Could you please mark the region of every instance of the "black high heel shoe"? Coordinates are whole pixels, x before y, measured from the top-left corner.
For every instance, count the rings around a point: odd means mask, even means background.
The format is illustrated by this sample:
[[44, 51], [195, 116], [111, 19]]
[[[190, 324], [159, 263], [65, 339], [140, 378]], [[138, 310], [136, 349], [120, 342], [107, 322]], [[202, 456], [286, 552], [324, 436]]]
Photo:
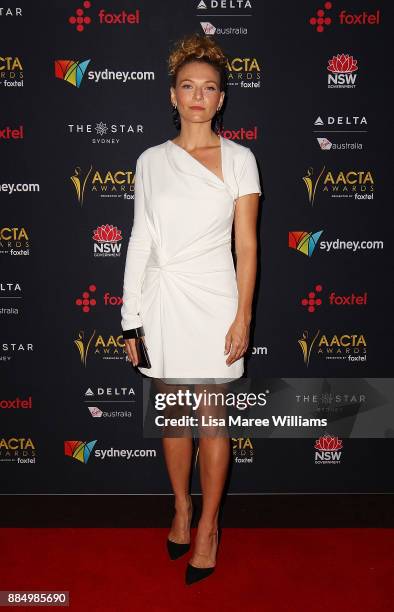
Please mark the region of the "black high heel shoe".
[[[174, 542], [167, 537], [167, 549], [169, 556], [171, 560], [175, 560], [187, 553], [190, 549], [191, 544], [189, 543], [185, 544], [179, 543]], [[193, 519], [194, 507], [191, 502], [192, 512], [191, 510], [190, 527]], [[191, 501], [191, 495], [189, 500]]]
[[[213, 573], [216, 566], [203, 568], [198, 567], [191, 565], [193, 564], [188, 563], [186, 568], [185, 579], [186, 584], [189, 585], [199, 581], [207, 577]], [[218, 528], [216, 532], [217, 544], [217, 549], [219, 544], [221, 536], [221, 528]]]

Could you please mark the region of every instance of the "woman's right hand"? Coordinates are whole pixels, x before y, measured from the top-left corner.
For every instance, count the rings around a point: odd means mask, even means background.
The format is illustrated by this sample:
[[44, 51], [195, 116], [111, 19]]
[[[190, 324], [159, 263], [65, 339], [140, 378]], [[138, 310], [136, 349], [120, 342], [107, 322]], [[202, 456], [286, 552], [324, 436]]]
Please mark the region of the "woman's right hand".
[[[124, 340], [127, 353], [128, 357], [134, 367], [138, 365], [138, 356], [136, 348], [136, 338], [130, 338]], [[141, 337], [144, 338], [144, 336]]]

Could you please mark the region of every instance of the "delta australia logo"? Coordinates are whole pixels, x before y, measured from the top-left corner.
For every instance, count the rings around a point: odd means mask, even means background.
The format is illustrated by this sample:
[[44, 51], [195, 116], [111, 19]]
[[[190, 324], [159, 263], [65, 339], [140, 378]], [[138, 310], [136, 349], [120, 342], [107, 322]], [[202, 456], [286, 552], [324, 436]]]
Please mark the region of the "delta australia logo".
[[88, 404], [87, 408], [93, 418], [129, 418], [133, 416], [131, 409], [135, 407], [135, 392], [133, 387], [97, 387], [95, 390], [90, 387], [86, 390], [84, 402]]
[[[320, 136], [316, 138], [318, 144], [321, 150], [325, 151], [350, 150], [364, 150], [364, 144], [359, 139], [361, 134], [366, 134], [368, 122], [366, 116], [328, 116], [323, 118], [319, 115], [314, 122], [314, 133], [327, 134], [326, 136]], [[340, 138], [343, 142], [334, 142], [334, 139]], [[355, 134], [355, 136], [348, 137], [347, 134]]]
[[248, 35], [248, 28], [240, 26], [236, 27], [219, 27], [215, 26], [210, 22], [200, 22], [201, 27], [206, 35], [216, 36], [225, 35]]
[[[199, 0], [197, 3], [197, 10], [201, 10], [203, 11], [208, 10], [212, 11], [213, 10], [217, 11], [222, 9], [227, 12], [230, 11], [239, 11], [247, 9], [248, 11], [248, 16], [251, 16], [250, 11], [252, 7], [252, 4], [250, 0]], [[219, 16], [222, 14], [218, 11], [217, 15]]]
[[20, 283], [16, 282], [0, 282], [0, 314], [7, 315], [19, 315], [20, 311], [19, 306], [23, 297], [22, 289]]

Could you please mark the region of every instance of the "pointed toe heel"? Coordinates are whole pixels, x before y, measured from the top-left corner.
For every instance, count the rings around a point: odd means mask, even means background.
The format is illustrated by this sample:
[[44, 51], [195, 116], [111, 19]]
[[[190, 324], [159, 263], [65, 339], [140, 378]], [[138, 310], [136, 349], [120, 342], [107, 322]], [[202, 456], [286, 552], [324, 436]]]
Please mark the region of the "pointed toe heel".
[[[175, 560], [179, 558], [185, 554], [190, 550], [191, 543], [183, 544], [174, 542], [167, 537], [167, 548], [168, 554], [171, 560]], [[189, 528], [192, 524], [194, 513], [194, 507], [191, 500], [191, 495], [190, 498], [191, 504], [190, 523]]]
[[188, 563], [187, 565], [185, 577], [185, 581], [188, 586], [203, 579], [207, 577], [213, 573], [215, 569], [215, 567], [202, 568], [196, 567]]
[[168, 539], [167, 540], [167, 549], [169, 556], [171, 560], [175, 560], [179, 558], [185, 554], [190, 550], [190, 543], [186, 544], [182, 544], [176, 543]]
[[[185, 577], [185, 584], [190, 585], [208, 577], [215, 571], [216, 565], [212, 567], [198, 567], [191, 565], [193, 564], [188, 563], [186, 568]], [[219, 527], [216, 532], [217, 545], [219, 544], [221, 537], [221, 527]]]

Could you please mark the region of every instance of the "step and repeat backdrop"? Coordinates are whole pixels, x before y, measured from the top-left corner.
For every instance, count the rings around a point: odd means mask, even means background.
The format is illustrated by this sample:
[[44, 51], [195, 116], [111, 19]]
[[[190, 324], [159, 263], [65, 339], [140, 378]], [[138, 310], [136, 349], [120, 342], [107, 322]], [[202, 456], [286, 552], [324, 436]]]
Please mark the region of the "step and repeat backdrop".
[[[391, 121], [392, 109], [390, 46], [393, 17], [389, 1], [275, 2], [270, 0], [65, 1], [5, 2], [0, 9], [0, 195], [1, 199], [0, 250], [1, 373], [0, 434], [1, 493], [11, 494], [88, 494], [93, 493], [170, 494], [160, 439], [143, 436], [143, 401], [147, 381], [127, 359], [120, 324], [125, 257], [133, 220], [135, 164], [142, 150], [176, 136], [171, 110], [166, 60], [173, 43], [185, 34], [200, 32], [215, 37], [228, 57], [228, 89], [222, 136], [252, 149], [257, 159], [264, 191], [259, 214], [259, 265], [253, 321], [245, 371], [250, 390], [259, 388], [281, 408], [285, 420], [232, 439], [233, 456], [229, 493], [393, 492], [393, 282]], [[326, 419], [315, 429], [303, 428], [302, 417]], [[193, 463], [193, 490], [199, 493], [198, 452]]]

